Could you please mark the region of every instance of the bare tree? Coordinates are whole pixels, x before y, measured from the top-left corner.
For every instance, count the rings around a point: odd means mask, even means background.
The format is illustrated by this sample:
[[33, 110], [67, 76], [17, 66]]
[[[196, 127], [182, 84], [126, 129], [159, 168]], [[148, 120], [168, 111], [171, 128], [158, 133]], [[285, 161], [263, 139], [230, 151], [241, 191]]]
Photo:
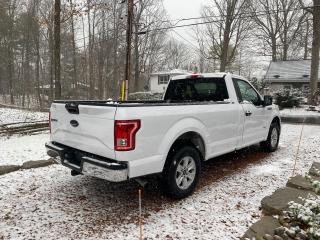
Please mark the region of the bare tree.
[[306, 13], [305, 11], [301, 11], [300, 6], [299, 0], [280, 0], [281, 11], [280, 14], [280, 24], [281, 28], [279, 36], [280, 36], [280, 40], [282, 47], [282, 60], [288, 60], [288, 51], [291, 45], [293, 47], [293, 43], [302, 29], [301, 29], [306, 18]]
[[213, 6], [204, 6], [202, 13], [205, 21], [212, 24], [207, 24], [206, 31], [211, 40], [211, 49], [213, 57], [214, 58], [218, 57], [220, 61], [220, 71], [225, 72], [228, 65], [230, 65], [234, 60], [237, 53], [237, 49], [241, 41], [243, 41], [247, 36], [248, 31], [251, 25], [250, 20], [244, 20], [241, 16], [246, 8], [247, 2], [246, 0], [231, 0], [227, 1], [219, 0], [213, 0]]
[[185, 44], [174, 39], [170, 39], [167, 44], [165, 49], [166, 61], [165, 61], [167, 70], [168, 69], [177, 69], [186, 68], [189, 64], [190, 57], [189, 50]]
[[[258, 39], [262, 41], [262, 43], [267, 45], [267, 49], [271, 48], [272, 61], [277, 61], [278, 57], [277, 56], [277, 48], [281, 27], [281, 22], [280, 17], [281, 13], [280, 0], [251, 0], [249, 5], [252, 16], [257, 26], [259, 31], [255, 34]], [[258, 14], [263, 13], [265, 14]]]
[[[0, 4], [0, 90], [5, 102], [8, 95], [12, 104], [31, 106], [48, 107], [51, 101], [55, 99], [67, 98], [92, 99], [97, 98], [101, 99], [112, 97], [118, 100], [119, 92], [119, 83], [124, 74], [125, 48], [125, 5], [119, 1], [93, 0], [82, 1], [74, 0], [61, 1], [43, 0], [39, 1], [29, 0], [20, 1], [14, 0], [2, 0]], [[167, 41], [166, 31], [146, 31], [146, 35], [134, 35], [134, 60], [135, 67], [130, 74], [137, 79], [133, 87], [135, 91], [143, 88], [146, 84], [151, 72], [162, 67], [166, 56], [164, 52]], [[136, 11], [141, 13], [137, 17], [136, 31], [147, 29], [160, 28], [164, 24], [162, 20], [166, 14], [161, 2], [154, 0], [139, 0], [136, 4]]]

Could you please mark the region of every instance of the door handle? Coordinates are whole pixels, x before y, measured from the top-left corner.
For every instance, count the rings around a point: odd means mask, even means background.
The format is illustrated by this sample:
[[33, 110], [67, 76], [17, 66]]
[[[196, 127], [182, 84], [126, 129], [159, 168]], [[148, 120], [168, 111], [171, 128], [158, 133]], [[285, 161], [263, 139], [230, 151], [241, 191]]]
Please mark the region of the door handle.
[[251, 116], [252, 114], [252, 112], [250, 111], [246, 111], [245, 114], [247, 116]]

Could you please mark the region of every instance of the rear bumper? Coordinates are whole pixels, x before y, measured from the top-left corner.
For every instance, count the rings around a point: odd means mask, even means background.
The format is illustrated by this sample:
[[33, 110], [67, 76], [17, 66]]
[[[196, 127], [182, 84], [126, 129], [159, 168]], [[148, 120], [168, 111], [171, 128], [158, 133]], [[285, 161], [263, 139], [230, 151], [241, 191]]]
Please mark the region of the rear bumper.
[[45, 143], [47, 154], [50, 156], [58, 163], [69, 168], [85, 175], [91, 176], [99, 178], [104, 179], [111, 182], [120, 182], [128, 180], [128, 165], [125, 163], [119, 163], [115, 161], [88, 153], [53, 142]]

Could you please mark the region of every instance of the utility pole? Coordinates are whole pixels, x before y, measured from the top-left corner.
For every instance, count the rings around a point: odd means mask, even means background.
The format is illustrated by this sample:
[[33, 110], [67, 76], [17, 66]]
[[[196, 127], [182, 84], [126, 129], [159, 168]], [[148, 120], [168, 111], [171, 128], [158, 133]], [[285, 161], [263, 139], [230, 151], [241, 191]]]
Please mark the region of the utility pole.
[[131, 79], [131, 49], [132, 39], [132, 35], [133, 23], [132, 25], [133, 19], [133, 0], [127, 0], [128, 5], [127, 18], [127, 34], [126, 39], [127, 43], [126, 56], [125, 75], [125, 78], [122, 83], [121, 94], [122, 98], [121, 101], [128, 100], [129, 87], [129, 83]]
[[61, 48], [60, 43], [60, 24], [61, 4], [61, 0], [55, 0], [54, 9], [54, 56], [55, 76], [55, 99], [61, 99], [61, 71], [60, 52]]

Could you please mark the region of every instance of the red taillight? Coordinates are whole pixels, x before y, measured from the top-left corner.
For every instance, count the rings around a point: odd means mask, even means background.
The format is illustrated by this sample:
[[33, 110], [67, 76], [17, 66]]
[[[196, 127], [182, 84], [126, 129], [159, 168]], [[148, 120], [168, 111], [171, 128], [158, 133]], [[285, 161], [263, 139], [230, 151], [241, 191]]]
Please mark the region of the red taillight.
[[195, 73], [190, 75], [186, 78], [193, 79], [203, 78], [203, 76], [199, 74]]
[[127, 151], [134, 150], [135, 148], [135, 140], [137, 131], [140, 129], [141, 125], [141, 121], [139, 120], [117, 120], [115, 121], [114, 134], [114, 147], [116, 151]]
[[191, 79], [195, 79], [199, 77], [199, 75], [197, 74], [192, 74], [191, 77]]
[[49, 112], [49, 129], [51, 135], [51, 112]]

